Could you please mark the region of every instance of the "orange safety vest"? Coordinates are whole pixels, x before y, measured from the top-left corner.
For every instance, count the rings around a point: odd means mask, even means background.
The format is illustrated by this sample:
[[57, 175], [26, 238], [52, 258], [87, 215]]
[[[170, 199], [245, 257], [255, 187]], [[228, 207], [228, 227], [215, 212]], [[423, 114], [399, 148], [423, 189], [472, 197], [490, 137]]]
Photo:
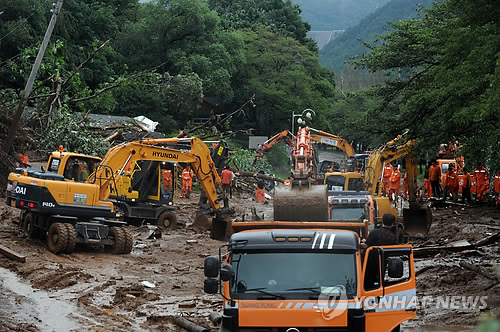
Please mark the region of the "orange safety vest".
[[29, 163], [29, 158], [26, 154], [22, 154], [22, 152], [19, 156], [19, 160], [23, 163], [25, 163], [20, 165], [21, 168], [27, 168], [27, 166], [23, 164], [30, 164]]
[[221, 180], [222, 184], [230, 184], [232, 180], [233, 174], [230, 170], [226, 169], [224, 169], [221, 174]]
[[386, 164], [384, 168], [383, 174], [384, 182], [388, 182], [391, 176], [392, 172], [392, 168], [393, 168], [390, 164]]
[[493, 184], [494, 191], [496, 194], [500, 194], [500, 171], [494, 178], [494, 186]]
[[454, 171], [450, 171], [452, 172], [447, 172], [445, 176], [445, 181], [446, 185], [451, 189], [449, 190], [454, 190], [458, 188], [458, 176], [456, 172]]
[[192, 179], [194, 175], [194, 173], [192, 169], [188, 170], [189, 169], [185, 168], [182, 173], [182, 177], [184, 181], [189, 183], [192, 182]]
[[483, 185], [488, 183], [488, 174], [487, 170], [483, 167], [479, 168], [476, 168], [474, 171], [474, 176], [476, 180], [476, 184], [479, 185]]
[[400, 188], [401, 182], [401, 174], [399, 170], [397, 169], [393, 171], [390, 177], [390, 188], [398, 190]]
[[163, 184], [165, 189], [171, 189], [172, 187], [172, 174], [171, 170], [165, 169], [162, 172]]
[[429, 168], [429, 177], [430, 181], [439, 181], [440, 175], [440, 170], [439, 166], [435, 165], [434, 167], [434, 165]]

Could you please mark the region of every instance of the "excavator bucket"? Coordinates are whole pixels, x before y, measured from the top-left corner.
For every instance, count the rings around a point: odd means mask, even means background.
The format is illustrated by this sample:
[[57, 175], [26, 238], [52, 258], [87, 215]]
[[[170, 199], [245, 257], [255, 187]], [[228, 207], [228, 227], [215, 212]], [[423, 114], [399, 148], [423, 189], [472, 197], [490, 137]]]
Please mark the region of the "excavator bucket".
[[415, 234], [419, 233], [424, 235], [428, 233], [432, 223], [432, 213], [430, 207], [414, 207], [410, 208], [403, 208], [403, 222], [406, 233], [411, 234]]
[[313, 186], [310, 187], [285, 189], [277, 188], [276, 189], [273, 205], [274, 211], [274, 221], [328, 221], [328, 194], [326, 186], [321, 185]]

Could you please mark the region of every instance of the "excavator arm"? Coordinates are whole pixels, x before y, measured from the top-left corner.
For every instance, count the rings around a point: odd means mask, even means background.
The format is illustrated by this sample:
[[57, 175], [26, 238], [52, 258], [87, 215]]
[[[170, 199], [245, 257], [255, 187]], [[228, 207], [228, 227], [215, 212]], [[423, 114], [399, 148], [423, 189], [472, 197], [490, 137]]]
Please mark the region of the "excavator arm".
[[[191, 164], [192, 168], [196, 175], [206, 195], [211, 206], [215, 210], [220, 210], [220, 206], [217, 191], [217, 186], [220, 185], [221, 181], [216, 168], [212, 160], [210, 151], [206, 144], [201, 140], [195, 137], [185, 138], [147, 139], [120, 144], [110, 149], [105, 156], [95, 172], [89, 177], [88, 182], [98, 184], [100, 188], [99, 200], [107, 200], [112, 192], [116, 185], [117, 180], [123, 175], [127, 164], [140, 160], [161, 161], [187, 163]], [[167, 147], [168, 144], [186, 144], [186, 149], [182, 149]]]
[[396, 144], [404, 137], [401, 135], [388, 143], [376, 149], [367, 159], [364, 180], [367, 191], [372, 195], [380, 196], [382, 191], [382, 187], [380, 183], [383, 169], [386, 164], [405, 156], [410, 153], [415, 144], [415, 140], [409, 140], [405, 143], [401, 145]]
[[349, 142], [341, 137], [319, 130], [311, 128], [310, 130], [316, 133], [311, 135], [311, 139], [316, 142], [325, 144], [336, 147], [342, 150], [348, 158], [354, 155], [355, 153], [354, 149]]
[[275, 135], [260, 145], [256, 151], [257, 153], [255, 160], [261, 160], [265, 151], [269, 149], [276, 144], [284, 140], [290, 147], [295, 147], [294, 136], [287, 130], [285, 130]]

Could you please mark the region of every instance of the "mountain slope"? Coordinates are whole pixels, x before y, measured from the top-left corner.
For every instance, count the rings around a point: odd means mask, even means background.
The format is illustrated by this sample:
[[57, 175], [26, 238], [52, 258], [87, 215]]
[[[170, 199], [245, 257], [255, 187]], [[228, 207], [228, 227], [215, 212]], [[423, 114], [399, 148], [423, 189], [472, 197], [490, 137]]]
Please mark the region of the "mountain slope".
[[357, 25], [348, 29], [343, 33], [322, 48], [320, 52], [320, 63], [324, 66], [332, 69], [338, 72], [343, 70], [345, 61], [349, 60], [351, 57], [365, 53], [368, 49], [359, 40], [372, 42], [377, 34], [383, 34], [389, 26], [386, 22], [390, 21], [392, 22], [417, 16], [417, 9], [420, 4], [426, 7], [431, 7], [433, 0], [392, 0], [365, 18]]

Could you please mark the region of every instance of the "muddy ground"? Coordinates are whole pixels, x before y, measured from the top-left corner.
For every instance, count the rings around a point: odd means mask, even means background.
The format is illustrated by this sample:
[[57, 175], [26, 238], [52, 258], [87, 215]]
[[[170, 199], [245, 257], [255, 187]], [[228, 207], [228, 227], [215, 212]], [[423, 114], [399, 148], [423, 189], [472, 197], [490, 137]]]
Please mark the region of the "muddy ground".
[[[28, 239], [18, 228], [17, 223], [19, 211], [6, 206], [2, 198], [0, 205], [0, 243], [26, 256], [26, 263], [16, 262], [0, 255], [0, 331], [183, 331], [173, 323], [172, 318], [181, 315], [205, 327], [215, 329], [208, 319], [209, 312], [219, 309], [222, 302], [220, 296], [203, 293], [203, 261], [206, 256], [216, 254], [222, 242], [210, 239], [208, 230], [202, 226], [192, 225], [198, 208], [198, 195], [194, 194], [189, 200], [184, 199], [177, 202], [179, 227], [157, 239], [150, 240], [144, 239], [147, 229], [128, 225], [134, 236], [134, 250], [128, 255], [112, 255], [102, 252], [99, 248], [79, 247], [70, 255], [55, 255], [49, 252], [44, 241]], [[429, 296], [487, 296], [487, 308], [481, 311], [488, 312], [499, 307], [500, 282], [492, 271], [494, 264], [500, 264], [500, 254], [497, 242], [461, 252], [444, 252], [416, 259], [417, 293], [422, 298]], [[460, 240], [473, 242], [500, 231], [500, 211], [493, 208], [459, 207], [434, 209], [434, 221], [428, 237], [411, 239], [415, 246], [444, 245]], [[426, 325], [451, 326], [469, 326], [476, 323], [481, 313], [480, 309], [437, 309], [434, 302], [419, 305], [417, 320], [406, 324], [405, 331], [422, 331]], [[249, 220], [253, 206], [258, 214], [267, 216], [273, 205], [256, 205], [251, 196], [243, 194], [232, 199], [232, 206], [236, 208], [236, 218]]]

